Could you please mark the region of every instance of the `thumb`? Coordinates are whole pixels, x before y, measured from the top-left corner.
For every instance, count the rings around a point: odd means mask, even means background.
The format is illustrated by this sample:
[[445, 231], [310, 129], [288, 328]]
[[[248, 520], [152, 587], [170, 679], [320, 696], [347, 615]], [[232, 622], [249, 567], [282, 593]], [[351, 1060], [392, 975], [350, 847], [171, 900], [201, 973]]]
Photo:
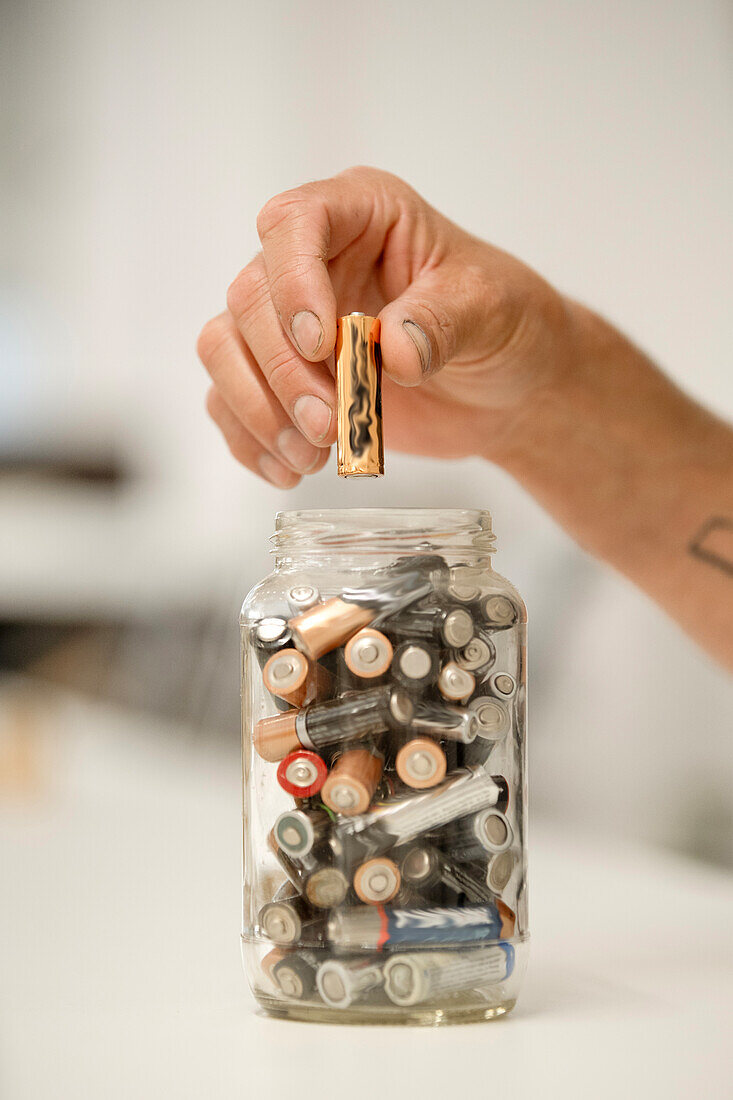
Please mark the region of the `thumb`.
[[384, 371], [401, 386], [416, 386], [460, 354], [468, 349], [481, 327], [481, 309], [475, 292], [468, 292], [462, 284], [465, 280], [465, 271], [452, 273], [443, 267], [417, 278], [399, 297], [387, 305], [379, 314], [381, 325], [381, 351]]

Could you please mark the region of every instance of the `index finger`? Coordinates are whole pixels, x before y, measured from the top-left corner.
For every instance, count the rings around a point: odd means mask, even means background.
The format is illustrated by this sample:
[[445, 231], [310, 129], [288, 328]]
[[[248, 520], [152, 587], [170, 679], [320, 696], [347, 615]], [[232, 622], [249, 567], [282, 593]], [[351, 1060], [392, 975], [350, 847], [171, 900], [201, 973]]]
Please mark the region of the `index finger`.
[[272, 297], [284, 330], [302, 356], [312, 361], [324, 360], [335, 347], [337, 303], [327, 264], [362, 235], [367, 227], [386, 231], [396, 204], [385, 187], [385, 174], [371, 169], [353, 169], [333, 178], [308, 184], [279, 195], [269, 201], [258, 215], [257, 224]]

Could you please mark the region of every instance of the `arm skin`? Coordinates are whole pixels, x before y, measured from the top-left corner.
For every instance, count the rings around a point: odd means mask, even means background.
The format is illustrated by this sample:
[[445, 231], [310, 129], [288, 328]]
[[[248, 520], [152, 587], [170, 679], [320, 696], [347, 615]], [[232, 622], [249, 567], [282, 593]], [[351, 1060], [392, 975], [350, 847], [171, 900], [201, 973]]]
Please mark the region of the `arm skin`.
[[449, 222], [400, 179], [375, 169], [360, 168], [280, 194], [265, 205], [257, 221], [263, 251], [237, 275], [227, 294], [227, 309], [203, 326], [198, 352], [213, 381], [206, 403], [236, 459], [284, 490], [324, 466], [336, 431], [332, 358], [337, 317], [357, 309], [381, 317], [386, 446], [406, 452], [452, 458], [478, 454], [512, 473], [586, 550], [616, 568], [644, 590], [717, 660], [733, 669], [733, 430], [682, 393], [620, 333], [594, 313], [560, 294], [526, 265]]

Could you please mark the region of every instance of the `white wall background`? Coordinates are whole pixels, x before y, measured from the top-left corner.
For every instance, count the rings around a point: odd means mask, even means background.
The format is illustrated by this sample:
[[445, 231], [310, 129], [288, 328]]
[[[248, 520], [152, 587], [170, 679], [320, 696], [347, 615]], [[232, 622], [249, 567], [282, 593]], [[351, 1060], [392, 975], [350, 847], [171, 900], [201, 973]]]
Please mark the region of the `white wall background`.
[[496, 564], [525, 592], [531, 618], [533, 785], [535, 805], [594, 829], [632, 833], [725, 858], [731, 823], [733, 695], [730, 682], [640, 594], [580, 553], [508, 477], [479, 463], [440, 464], [390, 456], [384, 484], [338, 485], [332, 466], [285, 498], [235, 467], [202, 410], [205, 381], [192, 349], [201, 323], [223, 307], [226, 285], [256, 251], [255, 214], [272, 193], [353, 164], [370, 163], [401, 174], [451, 218], [527, 260], [564, 289], [594, 305], [635, 337], [690, 392], [728, 416], [733, 413], [730, 257], [733, 251], [730, 10], [724, 0], [440, 2], [177, 2], [7, 1], [3, 7], [2, 218], [5, 288], [0, 299], [3, 387], [0, 434], [90, 451], [114, 448], [133, 466], [140, 480], [113, 499], [82, 491], [49, 496], [0, 487], [4, 536], [0, 559], [0, 598], [7, 609], [142, 610], [178, 599], [237, 599], [265, 568], [265, 541], [276, 508], [380, 503], [469, 504], [493, 510], [500, 549]]

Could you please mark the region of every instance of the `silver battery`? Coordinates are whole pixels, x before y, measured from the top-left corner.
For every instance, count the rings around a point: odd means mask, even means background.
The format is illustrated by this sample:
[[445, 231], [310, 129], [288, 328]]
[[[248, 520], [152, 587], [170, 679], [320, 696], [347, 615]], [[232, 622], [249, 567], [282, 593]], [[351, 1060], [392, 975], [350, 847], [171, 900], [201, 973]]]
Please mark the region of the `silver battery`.
[[510, 945], [460, 951], [427, 951], [398, 954], [388, 960], [384, 968], [385, 992], [392, 1002], [402, 1007], [421, 1003], [439, 995], [488, 986], [502, 982], [509, 976], [513, 967], [513, 950]]
[[477, 681], [472, 673], [455, 662], [450, 661], [443, 666], [438, 678], [438, 689], [443, 697], [449, 702], [464, 703], [468, 700], [475, 690]]
[[462, 668], [470, 672], [484, 674], [492, 665], [496, 658], [496, 651], [492, 642], [487, 638], [476, 635], [460, 650], [455, 653], [455, 662]]
[[468, 705], [468, 709], [475, 715], [478, 736], [490, 740], [500, 740], [511, 730], [511, 717], [510, 712], [505, 702], [492, 696], [484, 695], [472, 699]]
[[518, 612], [514, 603], [506, 596], [495, 594], [487, 596], [480, 601], [481, 614], [488, 625], [494, 629], [504, 629], [514, 625], [518, 618]]
[[486, 881], [493, 893], [500, 895], [504, 893], [511, 881], [519, 864], [518, 854], [509, 848], [492, 856], [487, 866]]
[[305, 893], [309, 902], [317, 908], [332, 908], [340, 905], [346, 898], [349, 888], [349, 883], [342, 871], [334, 867], [322, 867], [309, 876], [305, 884]]
[[372, 991], [381, 987], [383, 983], [382, 967], [368, 959], [342, 960], [330, 959], [319, 966], [316, 976], [317, 988], [324, 1002], [331, 1007], [344, 1008], [362, 999]]
[[469, 604], [478, 600], [481, 594], [481, 589], [476, 580], [476, 571], [463, 566], [455, 566], [450, 568], [448, 581], [446, 585], [446, 592], [448, 596], [459, 602]]
[[287, 600], [289, 605], [295, 614], [301, 613], [321, 602], [321, 596], [317, 587], [309, 584], [301, 584], [290, 589], [287, 594]]
[[453, 823], [443, 839], [443, 845], [452, 859], [461, 862], [470, 861], [507, 850], [513, 842], [513, 830], [505, 814], [496, 808], [488, 808]]
[[316, 919], [309, 907], [300, 895], [294, 892], [289, 882], [290, 896], [282, 896], [283, 891], [278, 891], [278, 895], [270, 902], [262, 906], [258, 915], [258, 924], [264, 937], [279, 945], [289, 945], [303, 941], [306, 937], [308, 942], [314, 942], [323, 926], [323, 920], [320, 916]]
[[385, 619], [398, 613], [424, 597], [430, 595], [433, 590], [433, 584], [430, 575], [419, 569], [408, 569], [378, 578], [378, 582], [372, 585], [360, 587], [349, 587], [343, 590], [340, 597], [343, 601], [374, 610], [376, 614], [371, 625], [378, 626]]
[[376, 845], [375, 851], [385, 850], [393, 845], [405, 843], [428, 831], [468, 814], [496, 804], [504, 795], [505, 787], [478, 767], [457, 772], [443, 784], [423, 793], [380, 806], [365, 814], [355, 816], [340, 823], [340, 828], [346, 833], [359, 836], [371, 845]]
[[273, 833], [278, 846], [294, 859], [301, 859], [311, 853], [316, 844], [326, 838], [330, 825], [330, 816], [323, 811], [289, 810], [279, 815], [274, 824]]
[[497, 696], [506, 699], [510, 698], [516, 692], [516, 683], [513, 677], [505, 672], [495, 672], [488, 678], [488, 686], [490, 691]]
[[400, 868], [403, 879], [410, 885], [424, 892], [434, 886], [441, 885], [447, 887], [457, 895], [462, 895], [471, 903], [487, 902], [493, 900], [493, 893], [488, 886], [485, 874], [485, 868], [479, 866], [474, 868], [459, 864], [453, 864], [446, 856], [431, 845], [413, 846], [403, 860]]
[[306, 1000], [315, 992], [316, 984], [316, 972], [320, 960], [317, 953], [310, 951], [303, 951], [288, 956], [276, 963], [272, 970], [272, 977], [282, 993], [287, 997], [297, 1000]]
[[411, 732], [415, 734], [426, 735], [442, 740], [456, 741], [468, 745], [474, 741], [479, 731], [478, 721], [473, 709], [450, 705], [443, 702], [421, 701], [416, 704], [410, 727]]
[[398, 729], [409, 726], [414, 714], [414, 705], [408, 694], [400, 687], [384, 686], [346, 694], [338, 698], [309, 705], [298, 712], [295, 722], [296, 735], [304, 747], [319, 751], [322, 747], [383, 732], [389, 728]]

